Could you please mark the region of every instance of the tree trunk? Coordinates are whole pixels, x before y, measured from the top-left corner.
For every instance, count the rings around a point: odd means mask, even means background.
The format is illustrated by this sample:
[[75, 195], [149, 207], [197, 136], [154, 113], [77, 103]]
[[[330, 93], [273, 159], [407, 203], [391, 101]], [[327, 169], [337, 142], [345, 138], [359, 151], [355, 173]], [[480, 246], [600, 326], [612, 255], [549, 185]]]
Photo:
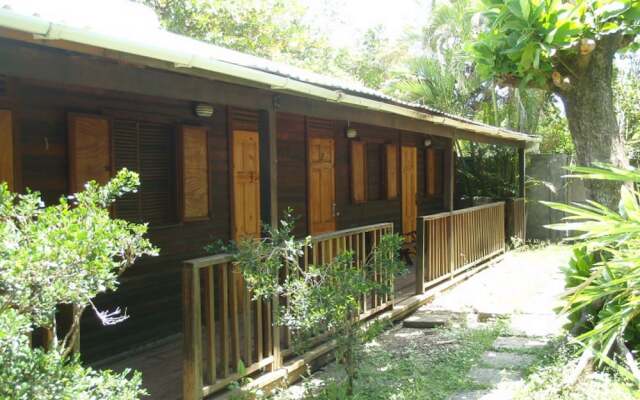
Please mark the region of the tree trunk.
[[[571, 83], [569, 89], [558, 92], [563, 101], [570, 130], [575, 147], [578, 166], [591, 166], [595, 162], [609, 163], [621, 167], [627, 167], [628, 163], [624, 143], [624, 138], [618, 126], [614, 104], [612, 84], [613, 74], [613, 61], [615, 53], [619, 47], [620, 37], [613, 35], [600, 39], [592, 53], [578, 61], [575, 72], [578, 76], [570, 75]], [[585, 181], [588, 197], [610, 208], [617, 210], [620, 196], [621, 183], [608, 181], [589, 180]]]

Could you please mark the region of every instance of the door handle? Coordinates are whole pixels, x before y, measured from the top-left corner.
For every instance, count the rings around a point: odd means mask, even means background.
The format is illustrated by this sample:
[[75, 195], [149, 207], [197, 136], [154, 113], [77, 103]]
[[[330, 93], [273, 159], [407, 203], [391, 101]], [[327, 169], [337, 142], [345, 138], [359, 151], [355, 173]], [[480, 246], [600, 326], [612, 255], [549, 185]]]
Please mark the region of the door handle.
[[336, 214], [336, 203], [332, 203], [332, 214], [335, 218]]

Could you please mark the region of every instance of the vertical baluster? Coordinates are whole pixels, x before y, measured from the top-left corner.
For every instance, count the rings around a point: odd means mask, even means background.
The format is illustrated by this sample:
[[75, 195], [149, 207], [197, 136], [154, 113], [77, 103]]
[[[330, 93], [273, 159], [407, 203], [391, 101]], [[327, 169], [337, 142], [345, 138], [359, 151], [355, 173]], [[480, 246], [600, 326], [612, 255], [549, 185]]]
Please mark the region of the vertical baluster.
[[238, 300], [237, 286], [235, 276], [237, 272], [235, 266], [229, 265], [232, 269], [229, 275], [231, 281], [229, 283], [231, 291], [230, 299], [231, 305], [231, 330], [232, 352], [232, 356], [231, 361], [233, 370], [237, 372], [238, 364], [240, 357], [240, 344]]
[[216, 267], [220, 269], [220, 279], [222, 299], [220, 306], [220, 318], [221, 340], [222, 345], [221, 354], [222, 377], [224, 378], [229, 375], [229, 360], [230, 344], [228, 320], [229, 318], [229, 275], [229, 271], [230, 264], [223, 264]]
[[242, 324], [243, 328], [242, 330], [243, 334], [242, 341], [242, 353], [244, 365], [247, 366], [251, 365], [252, 361], [252, 351], [251, 338], [252, 334], [251, 311], [251, 303], [249, 291], [243, 278], [242, 297], [243, 295], [242, 308]]
[[[256, 359], [257, 361], [261, 361], [264, 356], [264, 344], [263, 329], [269, 332], [271, 327], [271, 323], [266, 323], [269, 318], [269, 313], [263, 309], [267, 308], [262, 299], [259, 299], [254, 302], [254, 309], [255, 311], [254, 316], [255, 338], [254, 342]], [[268, 342], [266, 348], [270, 349]]]
[[209, 382], [211, 384], [215, 384], [217, 375], [216, 344], [215, 305], [214, 272], [214, 266], [209, 266], [204, 269], [205, 278], [204, 280], [205, 284], [204, 299], [204, 312], [207, 337], [207, 351], [206, 358], [207, 362], [206, 369]]

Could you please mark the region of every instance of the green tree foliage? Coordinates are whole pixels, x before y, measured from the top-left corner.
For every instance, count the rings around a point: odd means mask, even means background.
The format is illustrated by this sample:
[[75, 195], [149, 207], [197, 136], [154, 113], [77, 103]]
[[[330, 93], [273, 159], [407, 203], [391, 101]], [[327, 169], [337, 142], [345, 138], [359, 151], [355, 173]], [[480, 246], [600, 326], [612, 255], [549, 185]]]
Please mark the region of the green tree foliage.
[[[555, 209], [568, 213], [564, 223], [550, 225], [551, 229], [577, 231], [574, 240], [579, 240], [573, 259], [565, 272], [567, 276], [567, 291], [564, 296], [565, 305], [563, 311], [569, 314], [571, 322], [571, 331], [586, 350], [582, 359], [587, 359], [595, 355], [605, 364], [616, 366], [615, 359], [621, 360], [627, 369], [621, 372], [640, 383], [640, 372], [634, 355], [640, 348], [640, 306], [637, 301], [640, 288], [640, 202], [640, 192], [629, 186], [622, 186], [620, 208], [617, 212], [591, 200], [583, 204], [570, 205], [554, 203], [544, 203]], [[640, 183], [640, 173], [635, 170], [621, 169], [611, 166], [600, 165], [596, 167], [574, 167], [572, 177], [623, 182]]]
[[[117, 176], [104, 186], [91, 182], [86, 185], [85, 190], [69, 198], [61, 198], [59, 204], [45, 207], [38, 193], [19, 195], [10, 192], [5, 182], [0, 184], [0, 363], [0, 398], [23, 399], [137, 399], [142, 393], [140, 375], [118, 374], [94, 371], [81, 365], [78, 359], [70, 356], [76, 338], [81, 312], [90, 305], [104, 324], [113, 324], [127, 317], [117, 310], [113, 312], [98, 311], [90, 300], [101, 292], [117, 289], [117, 277], [141, 255], [157, 255], [157, 251], [144, 236], [148, 227], [110, 218], [109, 208], [117, 197], [134, 190], [140, 185], [138, 175], [123, 169]], [[53, 335], [47, 351], [32, 348], [28, 337], [35, 327], [42, 327], [58, 333], [55, 316], [56, 307], [61, 304], [71, 305], [74, 310], [71, 329], [61, 337]]]
[[[295, 349], [305, 349], [309, 339], [326, 332], [332, 333], [336, 341], [337, 362], [345, 369], [347, 377], [347, 393], [351, 394], [356, 373], [362, 345], [372, 332], [358, 323], [361, 299], [365, 294], [376, 293], [383, 295], [393, 290], [392, 284], [385, 280], [376, 279], [375, 270], [392, 279], [405, 269], [398, 253], [404, 240], [397, 234], [384, 235], [360, 269], [356, 268], [353, 252], [347, 250], [326, 264], [303, 266], [300, 262], [305, 250], [310, 244], [310, 238], [299, 240], [292, 237], [293, 219], [289, 211], [279, 227], [267, 227], [268, 236], [260, 240], [248, 239], [239, 242], [235, 258], [254, 297], [270, 300], [276, 295], [287, 299], [287, 304], [280, 307], [277, 324], [288, 327], [292, 331]], [[283, 281], [284, 270], [286, 275]]]
[[224, 47], [254, 55], [289, 63], [316, 71], [330, 72], [337, 75], [345, 75], [332, 61], [339, 54], [330, 47], [327, 35], [305, 21], [306, 8], [297, 0], [237, 0], [233, 1], [219, 0], [140, 0], [155, 10], [159, 16], [163, 25], [167, 30]]
[[539, 147], [539, 151], [544, 154], [548, 154], [557, 153], [571, 155], [575, 151], [571, 136], [568, 127], [566, 118], [562, 113], [560, 106], [551, 101], [544, 105], [543, 114], [537, 132], [541, 139]]
[[398, 73], [397, 69], [402, 65], [407, 56], [408, 48], [408, 43], [401, 41], [393, 44], [386, 35], [382, 25], [377, 25], [368, 29], [360, 39], [358, 47], [354, 50], [348, 51], [343, 49], [343, 57], [338, 59], [338, 65], [345, 71], [368, 87], [376, 89], [381, 89], [393, 79]]
[[[520, 88], [533, 87], [554, 93], [563, 101], [575, 147], [578, 162], [583, 165], [590, 165], [594, 162], [607, 162], [623, 167], [628, 164], [624, 148], [624, 139], [619, 130], [615, 112], [613, 89], [613, 62], [617, 52], [638, 47], [636, 37], [640, 29], [640, 3], [636, 0], [583, 0], [573, 1], [551, 0], [483, 0], [483, 30], [471, 48], [479, 73], [487, 79], [493, 79], [501, 84]], [[612, 208], [619, 198], [616, 183], [591, 181], [587, 186], [592, 197]]]

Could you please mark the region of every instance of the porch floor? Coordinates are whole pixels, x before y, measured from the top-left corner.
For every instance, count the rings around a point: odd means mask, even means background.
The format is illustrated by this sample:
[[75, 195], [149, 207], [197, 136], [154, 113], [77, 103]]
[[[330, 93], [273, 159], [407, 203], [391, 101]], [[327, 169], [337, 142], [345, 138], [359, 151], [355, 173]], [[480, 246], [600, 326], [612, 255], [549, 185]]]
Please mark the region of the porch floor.
[[[181, 398], [182, 384], [182, 335], [177, 334], [143, 348], [103, 362], [96, 363], [96, 368], [109, 369], [120, 372], [128, 368], [142, 372], [143, 384], [153, 400], [175, 400]], [[395, 289], [395, 303], [399, 302], [415, 294], [415, 266], [411, 266], [404, 275], [396, 280]]]

